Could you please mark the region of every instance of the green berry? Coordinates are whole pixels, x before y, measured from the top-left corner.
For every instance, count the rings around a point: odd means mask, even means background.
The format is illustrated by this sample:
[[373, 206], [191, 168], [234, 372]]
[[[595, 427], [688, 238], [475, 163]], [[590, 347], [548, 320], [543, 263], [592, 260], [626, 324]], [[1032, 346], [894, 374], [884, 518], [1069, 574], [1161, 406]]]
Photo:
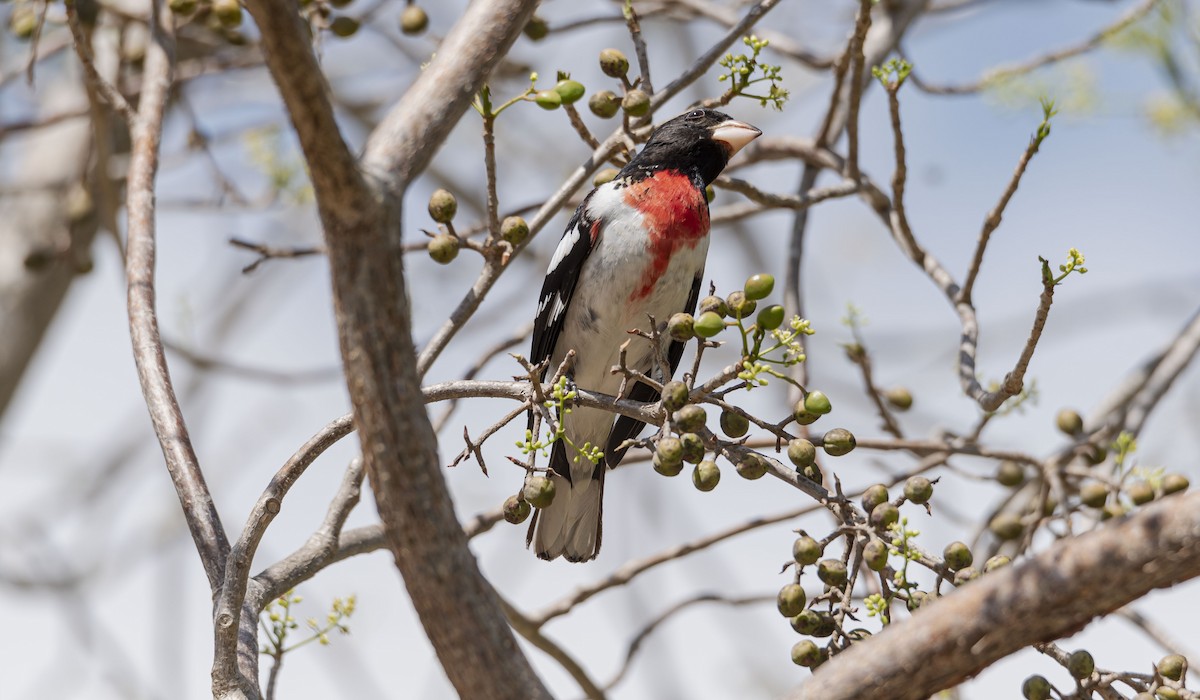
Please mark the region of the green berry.
[[683, 466], [683, 461], [668, 462], [664, 462], [657, 451], [652, 458], [653, 469], [658, 473], [665, 476], [672, 477], [676, 476], [681, 473]]
[[706, 201], [711, 204], [715, 198], [715, 188], [711, 185], [707, 185], [705, 188]]
[[169, 0], [168, 5], [169, 9], [174, 13], [178, 15], [184, 16], [192, 14], [196, 9], [198, 5], [197, 0]]
[[973, 556], [970, 550], [966, 544], [960, 541], [955, 541], [946, 546], [943, 552], [943, 557], [948, 568], [956, 571], [967, 567], [971, 565], [973, 561]]
[[891, 503], [881, 503], [874, 508], [870, 514], [870, 522], [873, 527], [881, 530], [885, 530], [894, 523], [898, 522], [900, 513], [898, 507]]
[[705, 460], [696, 465], [692, 473], [692, 478], [694, 486], [699, 490], [703, 492], [709, 492], [716, 488], [719, 482], [721, 474], [718, 466], [714, 461]]
[[820, 624], [820, 617], [816, 610], [807, 609], [792, 617], [789, 621], [794, 630], [801, 634], [810, 635], [817, 629]]
[[878, 539], [871, 539], [863, 548], [862, 556], [864, 561], [871, 570], [876, 571], [882, 571], [887, 565], [889, 552], [888, 547], [884, 542]]
[[1097, 482], [1089, 482], [1082, 487], [1080, 491], [1080, 497], [1083, 504], [1093, 508], [1099, 508], [1104, 505], [1108, 497], [1109, 492], [1108, 488], [1105, 484]]
[[831, 403], [827, 396], [822, 392], [818, 390], [814, 390], [807, 393], [804, 398], [804, 405], [807, 412], [819, 415], [825, 415], [831, 412]]
[[534, 41], [539, 41], [547, 36], [549, 29], [548, 25], [545, 20], [535, 14], [527, 23], [523, 29], [525, 35]]
[[855, 448], [856, 444], [855, 436], [847, 430], [840, 428], [835, 428], [825, 433], [822, 439], [823, 443], [823, 448], [828, 455], [837, 457], [847, 454]]
[[598, 117], [605, 119], [611, 118], [616, 115], [621, 105], [621, 98], [611, 91], [605, 90], [594, 93], [588, 100], [588, 106], [592, 113]]
[[602, 72], [609, 77], [618, 78], [626, 75], [629, 69], [630, 64], [624, 53], [614, 48], [609, 48], [601, 51], [599, 55], [599, 61]]
[[984, 569], [985, 573], [1007, 566], [1011, 563], [1011, 559], [1005, 555], [994, 555], [985, 562]]
[[722, 411], [720, 418], [720, 426], [722, 431], [730, 438], [739, 438], [745, 435], [749, 429], [749, 420], [743, 415], [730, 411]]
[[1056, 424], [1059, 430], [1069, 436], [1077, 436], [1083, 432], [1083, 420], [1079, 413], [1071, 409], [1061, 409], [1056, 416]]
[[360, 24], [358, 20], [352, 17], [346, 16], [337, 16], [329, 25], [330, 31], [335, 35], [342, 38], [347, 38], [354, 35], [358, 31]]
[[703, 439], [695, 433], [688, 432], [683, 434], [679, 437], [682, 447], [683, 460], [692, 464], [697, 464], [704, 459], [705, 449]]
[[772, 292], [775, 281], [773, 276], [769, 274], [762, 273], [751, 276], [744, 285], [744, 291], [747, 298], [753, 300], [760, 300], [765, 298]]
[[625, 113], [632, 117], [640, 117], [646, 115], [650, 109], [650, 98], [648, 94], [639, 89], [634, 89], [627, 92], [622, 100], [621, 106]]
[[401, 14], [400, 19], [400, 27], [403, 34], [410, 35], [417, 35], [423, 32], [427, 27], [429, 22], [427, 13], [419, 6], [414, 4], [407, 6]]
[[1156, 700], [1181, 700], [1181, 696], [1177, 689], [1167, 686], [1160, 686], [1155, 691], [1155, 696]]
[[817, 612], [817, 624], [811, 634], [816, 637], [830, 637], [836, 629], [836, 625], [831, 614], [827, 612]]
[[794, 541], [792, 549], [793, 558], [799, 565], [810, 565], [816, 563], [820, 558], [822, 551], [819, 543], [813, 538], [807, 535], [802, 535]]
[[708, 312], [713, 312], [723, 319], [729, 315], [729, 311], [724, 299], [714, 295], [709, 295], [699, 301], [698, 308], [701, 313]]
[[546, 110], [554, 110], [559, 108], [562, 103], [561, 97], [557, 91], [553, 90], [545, 90], [535, 93], [534, 98], [536, 104]]
[[1114, 502], [1105, 504], [1101, 512], [1101, 520], [1106, 520], [1123, 516], [1127, 512], [1124, 506], [1119, 503]]
[[793, 417], [796, 422], [801, 425], [809, 425], [819, 419], [819, 415], [808, 411], [805, 407], [804, 400], [800, 399], [795, 405], [793, 409]]
[[865, 490], [861, 498], [861, 502], [864, 512], [869, 514], [879, 505], [889, 500], [889, 496], [886, 485], [881, 484], [874, 484]]
[[512, 524], [519, 524], [525, 521], [528, 517], [531, 511], [531, 505], [520, 497], [521, 496], [510, 496], [504, 503], [503, 508], [503, 516], [506, 521]]
[[242, 21], [242, 8], [239, 0], [214, 0], [212, 7], [212, 12], [222, 26], [226, 28], [235, 28], [241, 25]]
[[911, 393], [906, 387], [894, 387], [885, 391], [883, 395], [884, 399], [894, 408], [900, 411], [908, 410], [912, 406], [913, 398]]
[[657, 444], [655, 450], [655, 456], [658, 462], [668, 465], [679, 465], [683, 462], [684, 450], [683, 445], [680, 439], [668, 436], [661, 439]]
[[577, 81], [569, 79], [563, 79], [556, 84], [554, 90], [561, 97], [561, 104], [567, 105], [573, 104], [582, 98], [586, 91], [584, 85]]
[[798, 584], [792, 583], [784, 586], [779, 592], [777, 598], [777, 607], [780, 613], [785, 617], [791, 618], [801, 613], [804, 609], [806, 602], [806, 595], [804, 589]]
[[695, 320], [694, 327], [694, 331], [696, 335], [702, 338], [709, 338], [713, 337], [725, 329], [725, 323], [721, 316], [712, 311], [705, 311]]
[[1077, 679], [1082, 679], [1090, 677], [1095, 669], [1095, 664], [1092, 656], [1087, 650], [1077, 650], [1068, 657], [1067, 669], [1071, 676]]
[[534, 476], [527, 479], [522, 490], [522, 496], [532, 506], [540, 509], [548, 507], [554, 500], [556, 488], [553, 482], [550, 478], [539, 476]]
[[797, 470], [800, 474], [807, 479], [819, 485], [823, 485], [823, 474], [817, 465], [813, 464]]
[[607, 168], [597, 172], [593, 179], [593, 185], [597, 187], [613, 180], [620, 172], [614, 168]]
[[527, 223], [521, 216], [508, 216], [501, 222], [500, 233], [502, 239], [514, 245], [522, 243], [529, 236], [529, 228]]
[[1177, 654], [1171, 654], [1164, 657], [1157, 663], [1156, 667], [1160, 675], [1168, 679], [1176, 681], [1181, 680], [1187, 667], [1187, 661], [1184, 656]]
[[802, 438], [798, 438], [789, 441], [787, 451], [787, 455], [789, 459], [797, 468], [801, 468], [809, 466], [815, 463], [816, 453], [815, 447], [811, 441]]
[[677, 380], [673, 380], [664, 384], [662, 396], [662, 405], [665, 410], [673, 412], [678, 410], [687, 404], [688, 396], [688, 390], [686, 384]]
[[769, 331], [777, 329], [782, 325], [786, 311], [782, 305], [772, 305], [764, 308], [759, 311], [756, 322], [757, 327], [762, 330]]
[[431, 196], [428, 205], [428, 211], [432, 219], [437, 223], [446, 224], [452, 221], [457, 211], [457, 201], [454, 195], [445, 189], [438, 189]]
[[1184, 475], [1172, 473], [1164, 476], [1162, 482], [1162, 491], [1165, 496], [1186, 490], [1190, 484], [1189, 480]]
[[1128, 496], [1135, 505], [1142, 505], [1151, 501], [1155, 498], [1155, 493], [1153, 488], [1147, 482], [1138, 480], [1131, 483], [1125, 489]]
[[732, 316], [742, 319], [747, 318], [757, 309], [757, 302], [748, 298], [743, 291], [734, 291], [727, 296], [726, 302]]
[[430, 239], [427, 245], [427, 249], [430, 256], [434, 261], [440, 264], [448, 264], [456, 258], [460, 247], [460, 242], [457, 237], [447, 234], [439, 234]]
[[742, 477], [748, 480], [757, 480], [766, 474], [768, 470], [767, 464], [763, 458], [756, 454], [751, 453], [744, 456], [735, 466], [737, 473]]
[[1016, 514], [1010, 513], [1001, 513], [991, 520], [989, 527], [990, 531], [999, 539], [1005, 541], [1015, 540], [1023, 534], [1024, 530], [1024, 526], [1020, 519]]
[[954, 576], [953, 583], [956, 586], [961, 586], [970, 581], [977, 579], [979, 576], [979, 572], [972, 566], [968, 566], [956, 571]]
[[696, 432], [704, 428], [707, 416], [705, 410], [699, 406], [694, 404], [688, 404], [673, 412], [672, 421], [674, 425], [679, 432]]
[[848, 577], [847, 568], [845, 564], [839, 559], [824, 559], [819, 562], [817, 573], [820, 580], [827, 585], [836, 588], [845, 585]]
[[1023, 682], [1022, 689], [1022, 693], [1026, 700], [1050, 700], [1052, 690], [1052, 686], [1046, 678], [1040, 675], [1034, 675], [1029, 677]]
[[694, 328], [695, 318], [690, 314], [681, 312], [673, 315], [669, 320], [667, 326], [667, 333], [674, 341], [685, 342], [695, 337], [695, 332]]
[[1016, 487], [1022, 485], [1025, 480], [1025, 472], [1022, 466], [1013, 461], [1005, 460], [998, 466], [996, 478], [999, 483], [1008, 487]]
[[810, 668], [818, 665], [821, 659], [821, 651], [817, 645], [811, 640], [801, 640], [794, 645], [791, 650], [791, 658], [794, 664], [804, 667]]
[[933, 495], [933, 484], [929, 479], [923, 476], [915, 475], [906, 480], [904, 487], [904, 493], [906, 498], [911, 502], [919, 505], [927, 503]]

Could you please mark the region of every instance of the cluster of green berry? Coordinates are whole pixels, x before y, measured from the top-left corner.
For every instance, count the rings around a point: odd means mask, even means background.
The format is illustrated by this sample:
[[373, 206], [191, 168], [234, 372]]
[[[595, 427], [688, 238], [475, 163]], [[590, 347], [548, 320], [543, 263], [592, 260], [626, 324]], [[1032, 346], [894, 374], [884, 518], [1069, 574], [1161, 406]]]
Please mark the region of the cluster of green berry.
[[[457, 200], [453, 194], [443, 189], [438, 189], [431, 195], [428, 205], [429, 216], [439, 225], [439, 232], [435, 234], [431, 233], [427, 248], [429, 256], [438, 264], [448, 264], [456, 258], [460, 249], [468, 242], [455, 230], [453, 221], [457, 213]], [[503, 219], [500, 225], [500, 240], [511, 247], [520, 244], [528, 237], [530, 229], [524, 218], [519, 216], [508, 216]], [[483, 247], [500, 244], [490, 240]]]
[[[1132, 700], [1179, 700], [1196, 696], [1193, 692], [1186, 691], [1184, 682], [1189, 663], [1183, 655], [1170, 654], [1161, 658], [1155, 666], [1153, 674], [1136, 678], [1131, 674], [1126, 674], [1120, 681], [1126, 684], [1138, 683], [1140, 688]], [[1073, 652], [1066, 658], [1064, 665], [1078, 686], [1085, 689], [1098, 679], [1096, 663], [1089, 651], [1080, 649]], [[1022, 696], [1028, 700], [1050, 700], [1052, 696], [1067, 697], [1069, 693], [1064, 693], [1051, 684], [1043, 675], [1031, 675], [1022, 683]]]

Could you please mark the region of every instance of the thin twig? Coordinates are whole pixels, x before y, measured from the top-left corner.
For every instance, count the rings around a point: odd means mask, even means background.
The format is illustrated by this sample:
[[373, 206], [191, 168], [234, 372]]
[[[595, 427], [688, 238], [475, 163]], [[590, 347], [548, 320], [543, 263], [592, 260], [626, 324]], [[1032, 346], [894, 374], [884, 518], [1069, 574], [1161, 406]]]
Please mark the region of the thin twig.
[[[129, 125], [133, 125], [141, 119], [118, 89], [99, 74], [91, 49], [90, 39], [80, 24], [74, 0], [69, 0], [66, 4], [67, 23], [73, 37], [75, 51], [85, 74], [85, 78], [113, 109], [121, 115]], [[171, 65], [175, 61], [171, 48]], [[146, 73], [144, 80], [152, 79], [150, 75]], [[147, 113], [139, 107], [139, 113]]]

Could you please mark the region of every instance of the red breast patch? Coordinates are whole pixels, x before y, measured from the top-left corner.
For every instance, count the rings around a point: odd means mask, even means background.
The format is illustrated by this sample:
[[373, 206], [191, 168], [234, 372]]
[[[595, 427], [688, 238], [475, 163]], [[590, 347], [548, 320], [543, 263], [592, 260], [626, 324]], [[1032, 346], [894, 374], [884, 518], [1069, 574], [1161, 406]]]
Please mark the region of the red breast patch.
[[644, 273], [645, 284], [631, 295], [630, 300], [634, 301], [647, 297], [665, 272], [674, 253], [683, 247], [694, 248], [709, 232], [709, 213], [705, 196], [688, 177], [677, 171], [659, 171], [627, 188], [624, 197], [625, 203], [635, 208], [642, 214], [649, 237], [647, 248], [650, 258]]

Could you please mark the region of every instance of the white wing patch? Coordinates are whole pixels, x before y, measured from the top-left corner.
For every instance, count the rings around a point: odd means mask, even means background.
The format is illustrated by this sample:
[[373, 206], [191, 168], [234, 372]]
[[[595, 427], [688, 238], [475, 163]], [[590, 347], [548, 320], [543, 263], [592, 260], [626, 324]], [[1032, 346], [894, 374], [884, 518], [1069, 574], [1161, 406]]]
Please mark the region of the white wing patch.
[[564, 236], [561, 240], [549, 265], [548, 274], [554, 271], [568, 254], [580, 241], [580, 232], [578, 227], [572, 227]]

